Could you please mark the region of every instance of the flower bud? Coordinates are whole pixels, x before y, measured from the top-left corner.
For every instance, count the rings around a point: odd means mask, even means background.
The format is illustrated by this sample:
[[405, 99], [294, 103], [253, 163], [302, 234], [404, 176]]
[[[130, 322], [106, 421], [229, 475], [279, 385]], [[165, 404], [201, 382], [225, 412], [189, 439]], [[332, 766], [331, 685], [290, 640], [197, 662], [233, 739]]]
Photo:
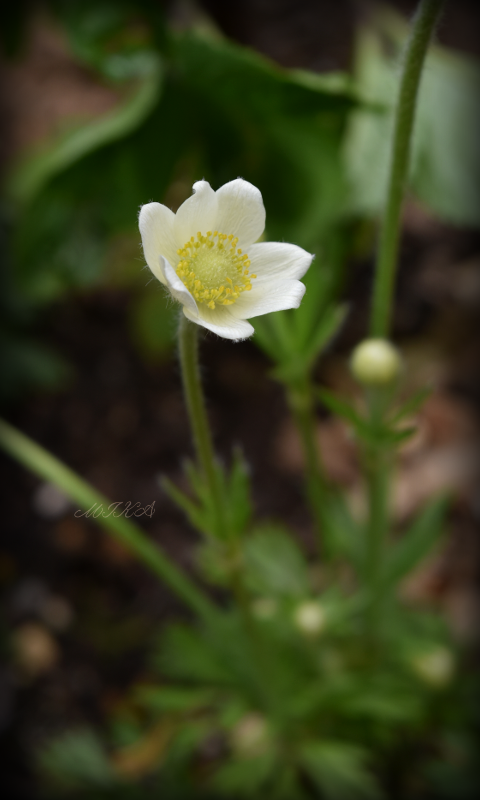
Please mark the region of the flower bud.
[[455, 668], [455, 663], [453, 654], [448, 648], [440, 646], [432, 650], [415, 656], [411, 661], [411, 666], [418, 676], [426, 683], [435, 688], [442, 688], [449, 684], [452, 679]]
[[392, 382], [398, 377], [401, 367], [401, 358], [396, 348], [389, 341], [382, 339], [367, 339], [360, 343], [354, 350], [351, 359], [351, 370], [355, 378], [361, 383], [368, 385], [384, 385]]
[[325, 612], [323, 607], [316, 601], [307, 601], [298, 605], [294, 613], [294, 622], [297, 628], [304, 634], [308, 636], [314, 636], [320, 633], [324, 627], [325, 623]]
[[270, 743], [270, 735], [267, 721], [260, 713], [252, 712], [247, 714], [237, 722], [231, 733], [231, 742], [233, 750], [240, 756], [249, 757], [255, 756], [265, 751]]

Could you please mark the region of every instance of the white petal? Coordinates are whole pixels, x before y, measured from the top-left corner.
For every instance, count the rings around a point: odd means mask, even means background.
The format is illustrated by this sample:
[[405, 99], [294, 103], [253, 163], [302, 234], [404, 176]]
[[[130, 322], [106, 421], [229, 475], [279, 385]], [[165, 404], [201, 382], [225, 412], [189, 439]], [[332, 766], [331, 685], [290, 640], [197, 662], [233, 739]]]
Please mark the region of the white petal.
[[145, 259], [152, 272], [161, 282], [165, 284], [165, 278], [160, 266], [160, 256], [164, 256], [170, 263], [178, 263], [173, 227], [175, 216], [169, 208], [157, 202], [153, 202], [142, 206], [139, 217], [139, 224]]
[[218, 204], [216, 194], [207, 181], [199, 181], [193, 185], [194, 194], [183, 203], [178, 210], [176, 215], [174, 224], [175, 240], [178, 248], [182, 247], [192, 236], [196, 236], [198, 232], [204, 233], [216, 230], [216, 221]]
[[236, 341], [248, 338], [254, 333], [254, 329], [249, 323], [244, 320], [235, 318], [228, 307], [218, 306], [213, 310], [202, 304], [198, 306], [198, 315], [191, 312], [189, 308], [184, 307], [184, 313], [187, 318], [193, 322], [200, 325], [222, 337]]
[[196, 302], [194, 298], [178, 276], [170, 264], [164, 260], [163, 267], [167, 286], [174, 297], [177, 300], [186, 308], [190, 310], [194, 314], [198, 314], [198, 310]]
[[247, 319], [267, 313], [298, 307], [304, 295], [306, 288], [301, 282], [294, 280], [271, 283], [268, 287], [264, 284], [256, 286], [252, 283], [252, 290], [248, 292], [244, 291], [231, 307], [232, 314], [240, 319]]
[[250, 183], [240, 178], [223, 185], [216, 193], [218, 204], [218, 213], [216, 221], [216, 229], [220, 232], [237, 236], [239, 240], [238, 247], [246, 248], [253, 244], [263, 233], [265, 226], [265, 209], [260, 191]]
[[273, 279], [283, 281], [287, 279], [294, 279], [299, 280], [307, 271], [314, 257], [312, 254], [293, 244], [262, 242], [251, 246], [248, 250], [248, 255], [251, 262], [250, 273], [257, 274], [256, 285]]

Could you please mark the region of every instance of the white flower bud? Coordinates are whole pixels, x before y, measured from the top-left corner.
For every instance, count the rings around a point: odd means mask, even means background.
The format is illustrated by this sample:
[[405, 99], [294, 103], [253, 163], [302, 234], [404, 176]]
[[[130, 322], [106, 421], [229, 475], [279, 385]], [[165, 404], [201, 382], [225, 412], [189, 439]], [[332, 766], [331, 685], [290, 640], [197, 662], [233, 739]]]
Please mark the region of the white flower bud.
[[442, 688], [449, 684], [452, 679], [455, 668], [455, 662], [453, 654], [450, 650], [443, 646], [439, 646], [433, 650], [421, 654], [416, 656], [411, 659], [411, 666], [418, 676], [426, 683], [435, 688]]
[[360, 343], [353, 351], [350, 364], [353, 375], [359, 382], [368, 385], [384, 385], [390, 383], [398, 377], [401, 367], [401, 358], [396, 348], [389, 341], [382, 339], [367, 339]]
[[231, 742], [233, 750], [240, 756], [250, 757], [255, 756], [262, 752], [264, 752], [270, 742], [270, 737], [267, 720], [259, 713], [253, 712], [247, 714], [239, 720], [233, 729], [231, 735]]
[[326, 618], [324, 608], [316, 601], [306, 601], [298, 605], [294, 613], [294, 622], [297, 628], [304, 634], [308, 636], [314, 636], [320, 633], [324, 627]]

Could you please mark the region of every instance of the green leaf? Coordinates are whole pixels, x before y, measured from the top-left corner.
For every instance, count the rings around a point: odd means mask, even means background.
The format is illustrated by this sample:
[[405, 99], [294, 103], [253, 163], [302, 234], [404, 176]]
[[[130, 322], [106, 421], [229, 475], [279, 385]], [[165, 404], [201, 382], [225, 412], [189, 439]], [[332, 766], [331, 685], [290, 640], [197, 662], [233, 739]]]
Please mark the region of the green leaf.
[[371, 800], [382, 796], [374, 778], [365, 766], [368, 754], [364, 749], [348, 743], [326, 740], [321, 742], [313, 742], [303, 745], [300, 755], [304, 767], [323, 794], [326, 800]]
[[[315, 361], [337, 333], [344, 321], [346, 312], [345, 306], [331, 306], [325, 310], [311, 332], [310, 339], [304, 342], [300, 341], [294, 342], [297, 351], [294, 358], [285, 358], [281, 350], [277, 349], [275, 360], [281, 364], [271, 372], [273, 377], [286, 383], [293, 383], [307, 373]], [[301, 307], [295, 311], [295, 315], [292, 319], [293, 334], [295, 334], [295, 325], [297, 318], [301, 313]]]
[[424, 388], [414, 393], [414, 395], [405, 402], [391, 418], [390, 423], [392, 426], [405, 418], [415, 414], [421, 407], [430, 395], [432, 390], [428, 388]]
[[113, 786], [116, 782], [116, 778], [100, 740], [92, 730], [86, 728], [65, 733], [61, 738], [52, 741], [40, 751], [38, 758], [40, 769], [56, 782], [66, 787], [80, 789], [90, 787], [105, 787]]
[[161, 477], [161, 485], [163, 489], [173, 501], [180, 508], [184, 511], [193, 527], [194, 527], [207, 536], [211, 536], [214, 528], [209, 510], [202, 505], [194, 502], [191, 498], [179, 489], [167, 477]]
[[250, 484], [250, 470], [240, 450], [235, 450], [230, 473], [227, 478], [226, 497], [226, 506], [232, 532], [239, 537], [246, 529], [250, 521], [252, 514], [252, 508]]
[[158, 101], [162, 85], [163, 70], [159, 59], [152, 54], [150, 72], [140, 81], [136, 81], [126, 94], [122, 102], [112, 111], [99, 118], [74, 127], [42, 148], [38, 153], [28, 154], [14, 167], [7, 180], [7, 195], [16, 203], [23, 205], [33, 199], [48, 180], [85, 156], [109, 143], [121, 139], [134, 130], [144, 121]]
[[307, 565], [303, 553], [295, 543], [291, 534], [281, 527], [267, 526], [256, 531], [245, 541], [244, 552], [246, 579], [252, 590], [266, 596], [271, 594], [298, 597], [305, 597], [309, 591], [309, 583]]
[[428, 504], [395, 546], [391, 552], [390, 558], [386, 565], [384, 579], [386, 585], [391, 585], [396, 583], [408, 574], [420, 561], [426, 557], [439, 540], [444, 531], [444, 520], [449, 504], [449, 498], [444, 497], [435, 499]]
[[161, 687], [141, 687], [135, 691], [135, 696], [136, 700], [147, 708], [156, 712], [160, 711], [165, 712], [190, 712], [210, 705], [214, 699], [215, 695], [214, 691], [172, 686], [163, 686]]
[[242, 759], [238, 758], [233, 758], [220, 765], [217, 769], [211, 781], [212, 788], [226, 797], [243, 797], [247, 798], [258, 797], [260, 792], [266, 792], [265, 796], [271, 796], [266, 785], [269, 784], [274, 775], [277, 764], [275, 753], [269, 752], [264, 754]]
[[184, 625], [174, 624], [168, 627], [162, 636], [160, 649], [155, 660], [161, 671], [175, 680], [184, 680], [217, 685], [227, 685], [232, 683], [233, 675], [221, 661], [212, 647], [208, 638], [204, 637], [202, 633]]
[[319, 397], [322, 402], [330, 411], [343, 419], [352, 425], [360, 437], [364, 438], [368, 441], [373, 441], [374, 435], [368, 422], [362, 419], [356, 410], [348, 403], [328, 390], [322, 387], [316, 390]]

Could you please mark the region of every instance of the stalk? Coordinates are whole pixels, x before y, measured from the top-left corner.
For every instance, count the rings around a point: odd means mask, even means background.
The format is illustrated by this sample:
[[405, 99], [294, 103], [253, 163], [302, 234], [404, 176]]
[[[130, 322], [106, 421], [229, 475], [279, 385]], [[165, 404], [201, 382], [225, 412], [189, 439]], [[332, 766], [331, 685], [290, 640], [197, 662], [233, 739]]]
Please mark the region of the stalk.
[[413, 126], [419, 86], [428, 46], [443, 6], [443, 0], [421, 0], [413, 21], [411, 32], [406, 48], [395, 115], [391, 162], [384, 217], [380, 233], [370, 326], [371, 337], [388, 338], [390, 332], [392, 304], [398, 254], [402, 203], [407, 179]]
[[225, 519], [224, 502], [216, 468], [214, 452], [201, 384], [198, 360], [198, 326], [190, 322], [182, 313], [179, 328], [179, 352], [184, 392], [197, 458], [207, 483], [209, 491], [214, 503], [216, 522], [216, 532], [218, 536], [225, 534]]

